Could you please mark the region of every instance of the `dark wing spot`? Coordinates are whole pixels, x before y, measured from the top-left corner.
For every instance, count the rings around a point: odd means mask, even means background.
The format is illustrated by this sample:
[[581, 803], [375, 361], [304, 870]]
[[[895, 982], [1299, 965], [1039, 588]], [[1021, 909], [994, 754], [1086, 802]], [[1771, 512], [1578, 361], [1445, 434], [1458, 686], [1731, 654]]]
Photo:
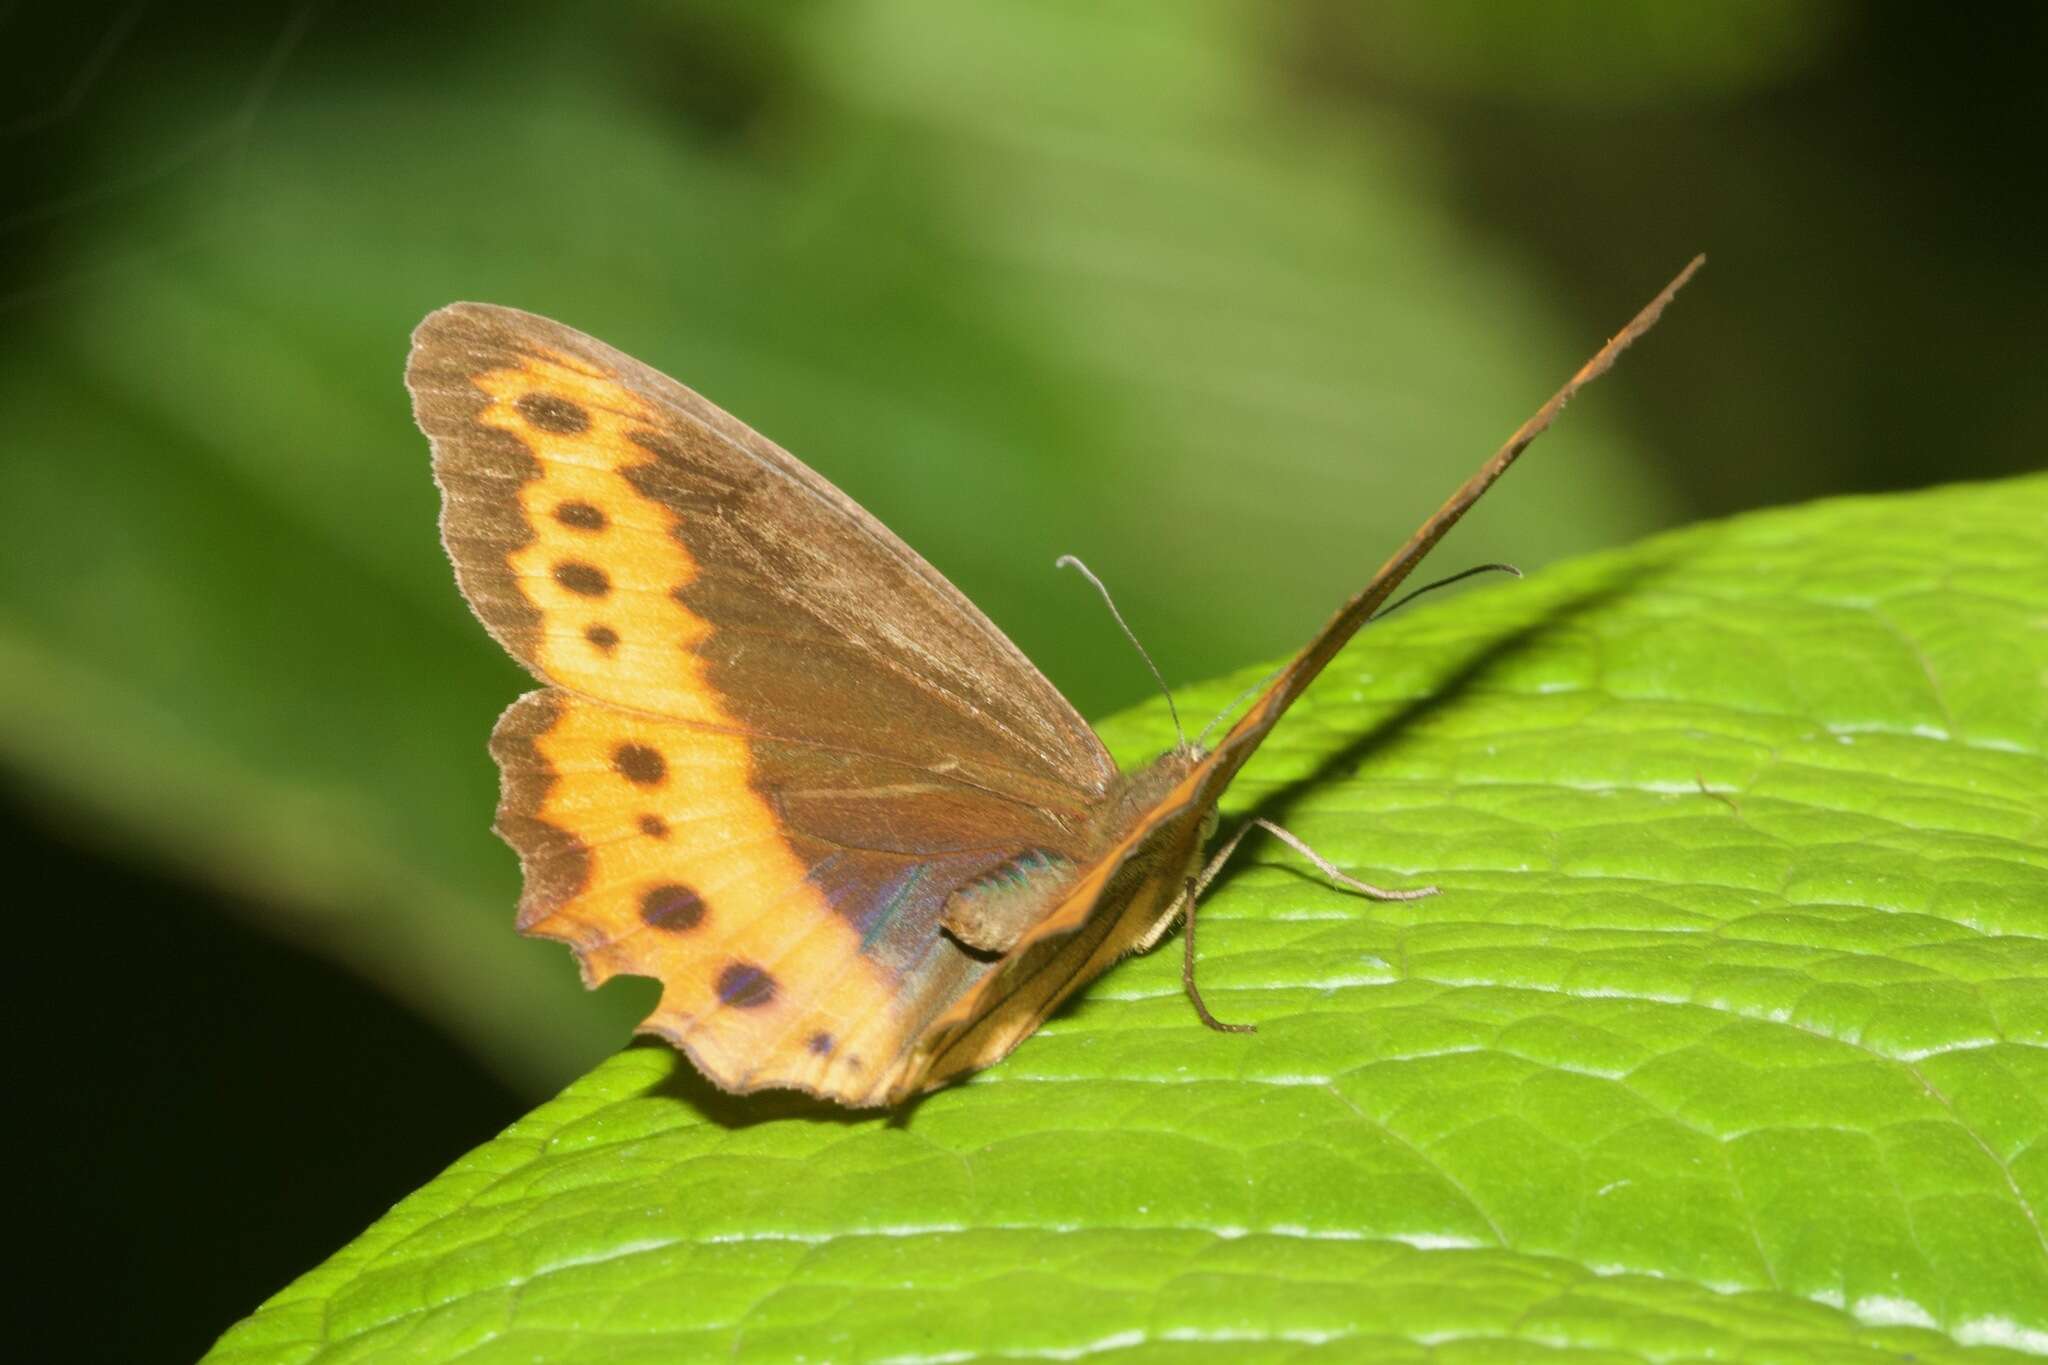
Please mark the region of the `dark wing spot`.
[[585, 431], [589, 425], [588, 415], [580, 405], [552, 394], [533, 392], [521, 396], [515, 406], [527, 423], [541, 430], [561, 434], [575, 434]]
[[603, 511], [590, 503], [578, 501], [560, 503], [555, 509], [554, 516], [562, 524], [579, 530], [600, 531], [607, 527], [608, 521]]
[[657, 815], [648, 814], [640, 816], [638, 824], [643, 834], [656, 839], [666, 839], [670, 832], [667, 822]]
[[635, 427], [626, 431], [626, 439], [653, 456], [658, 460], [681, 464], [686, 462], [682, 450], [672, 439], [657, 431]]
[[659, 930], [680, 933], [695, 929], [703, 922], [706, 909], [700, 897], [688, 887], [672, 882], [651, 887], [642, 895], [639, 912], [644, 923]]
[[759, 1008], [769, 1004], [776, 998], [777, 986], [775, 980], [767, 971], [753, 964], [735, 960], [723, 969], [717, 983], [717, 996], [724, 1005], [747, 1009]]
[[575, 561], [564, 561], [555, 565], [551, 574], [555, 581], [570, 592], [587, 597], [602, 597], [608, 594], [610, 587], [609, 578], [603, 570], [595, 566]]
[[586, 640], [601, 652], [607, 655], [611, 654], [618, 644], [620, 638], [615, 630], [606, 625], [600, 623], [587, 626], [584, 632]]
[[666, 777], [666, 764], [661, 754], [653, 748], [638, 744], [621, 744], [613, 752], [613, 766], [621, 776], [638, 785], [651, 786], [661, 783]]
[[807, 1042], [808, 1051], [816, 1055], [828, 1055], [836, 1044], [830, 1033], [818, 1032], [812, 1034]]

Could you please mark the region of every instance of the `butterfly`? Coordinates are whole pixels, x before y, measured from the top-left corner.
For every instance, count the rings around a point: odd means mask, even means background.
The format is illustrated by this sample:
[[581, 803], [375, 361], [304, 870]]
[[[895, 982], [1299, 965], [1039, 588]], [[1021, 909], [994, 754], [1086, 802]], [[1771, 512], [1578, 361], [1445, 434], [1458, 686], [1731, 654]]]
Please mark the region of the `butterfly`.
[[461, 302], [431, 313], [415, 332], [406, 378], [443, 498], [440, 528], [460, 589], [488, 632], [546, 686], [517, 699], [489, 740], [503, 780], [495, 828], [522, 861], [521, 932], [568, 943], [591, 987], [621, 972], [659, 979], [663, 994], [641, 1029], [667, 1039], [724, 1090], [795, 1089], [854, 1108], [897, 1104], [1003, 1058], [1073, 992], [1125, 954], [1151, 947], [1181, 915], [1224, 789], [1295, 699], [1582, 385], [1647, 328], [1702, 261], [1696, 258], [1426, 521], [1270, 682], [1211, 750], [1183, 742], [1145, 766], [1121, 773], [1092, 729], [991, 621], [910, 548], [815, 471], [678, 382], [570, 327], [510, 308]]

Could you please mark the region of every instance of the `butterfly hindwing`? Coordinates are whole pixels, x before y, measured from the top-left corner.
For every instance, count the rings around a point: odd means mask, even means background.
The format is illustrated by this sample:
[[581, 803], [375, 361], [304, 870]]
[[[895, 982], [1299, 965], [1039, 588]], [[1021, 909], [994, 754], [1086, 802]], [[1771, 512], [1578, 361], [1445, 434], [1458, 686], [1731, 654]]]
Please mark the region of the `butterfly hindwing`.
[[828, 1052], [900, 1032], [882, 970], [858, 953], [858, 938], [837, 921], [750, 785], [744, 741], [700, 726], [662, 722], [555, 690], [532, 693], [506, 713], [492, 740], [506, 782], [498, 830], [522, 854], [528, 885], [519, 916], [521, 930], [569, 942], [592, 985], [622, 971], [661, 979], [663, 999], [647, 1025], [687, 1048], [707, 1073], [741, 1088], [748, 1071], [761, 1069], [802, 1088], [823, 1090]]
[[527, 887], [519, 915], [522, 931], [569, 942], [593, 985], [621, 972], [656, 977], [665, 989], [645, 1027], [688, 1051], [707, 1074], [731, 1090], [792, 1086], [853, 1103], [880, 1103], [932, 1018], [972, 988], [997, 960], [941, 931], [948, 900], [1029, 871], [1068, 867], [1089, 852], [1048, 819], [1004, 808], [988, 793], [910, 774], [898, 764], [772, 742], [622, 710], [556, 688], [523, 697], [501, 720], [491, 743], [505, 780], [497, 829], [522, 856]]

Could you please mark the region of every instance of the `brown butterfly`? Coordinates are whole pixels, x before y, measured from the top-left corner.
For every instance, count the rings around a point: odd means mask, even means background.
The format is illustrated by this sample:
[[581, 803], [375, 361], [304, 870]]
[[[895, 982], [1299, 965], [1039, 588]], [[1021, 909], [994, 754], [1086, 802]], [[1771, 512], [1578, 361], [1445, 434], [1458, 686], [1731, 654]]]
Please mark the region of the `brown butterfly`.
[[440, 527], [462, 591], [489, 632], [544, 683], [505, 712], [490, 741], [504, 781], [496, 828], [523, 861], [520, 931], [569, 943], [590, 986], [621, 972], [660, 979], [663, 997], [641, 1028], [666, 1038], [727, 1091], [792, 1088], [855, 1107], [894, 1104], [1001, 1059], [1067, 996], [1125, 954], [1150, 947], [1179, 916], [1224, 788], [1297, 696], [1583, 384], [1647, 328], [1702, 261], [1695, 260], [1420, 527], [1273, 681], [1211, 751], [1183, 743], [1141, 769], [1120, 773], [1090, 726], [987, 618], [899, 539], [815, 472], [691, 390], [572, 328], [504, 307], [461, 303], [430, 314], [416, 334], [406, 376], [444, 498]]

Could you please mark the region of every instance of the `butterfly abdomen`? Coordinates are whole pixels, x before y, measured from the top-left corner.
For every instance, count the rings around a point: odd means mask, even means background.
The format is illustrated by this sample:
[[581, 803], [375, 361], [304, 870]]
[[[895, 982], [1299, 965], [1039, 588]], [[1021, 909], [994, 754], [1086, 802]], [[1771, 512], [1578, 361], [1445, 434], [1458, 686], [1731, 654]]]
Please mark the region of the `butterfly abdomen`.
[[1004, 953], [1057, 902], [1059, 891], [1075, 877], [1076, 863], [1060, 854], [1043, 848], [1028, 849], [955, 891], [949, 898], [941, 918], [942, 928], [965, 947], [981, 953]]

